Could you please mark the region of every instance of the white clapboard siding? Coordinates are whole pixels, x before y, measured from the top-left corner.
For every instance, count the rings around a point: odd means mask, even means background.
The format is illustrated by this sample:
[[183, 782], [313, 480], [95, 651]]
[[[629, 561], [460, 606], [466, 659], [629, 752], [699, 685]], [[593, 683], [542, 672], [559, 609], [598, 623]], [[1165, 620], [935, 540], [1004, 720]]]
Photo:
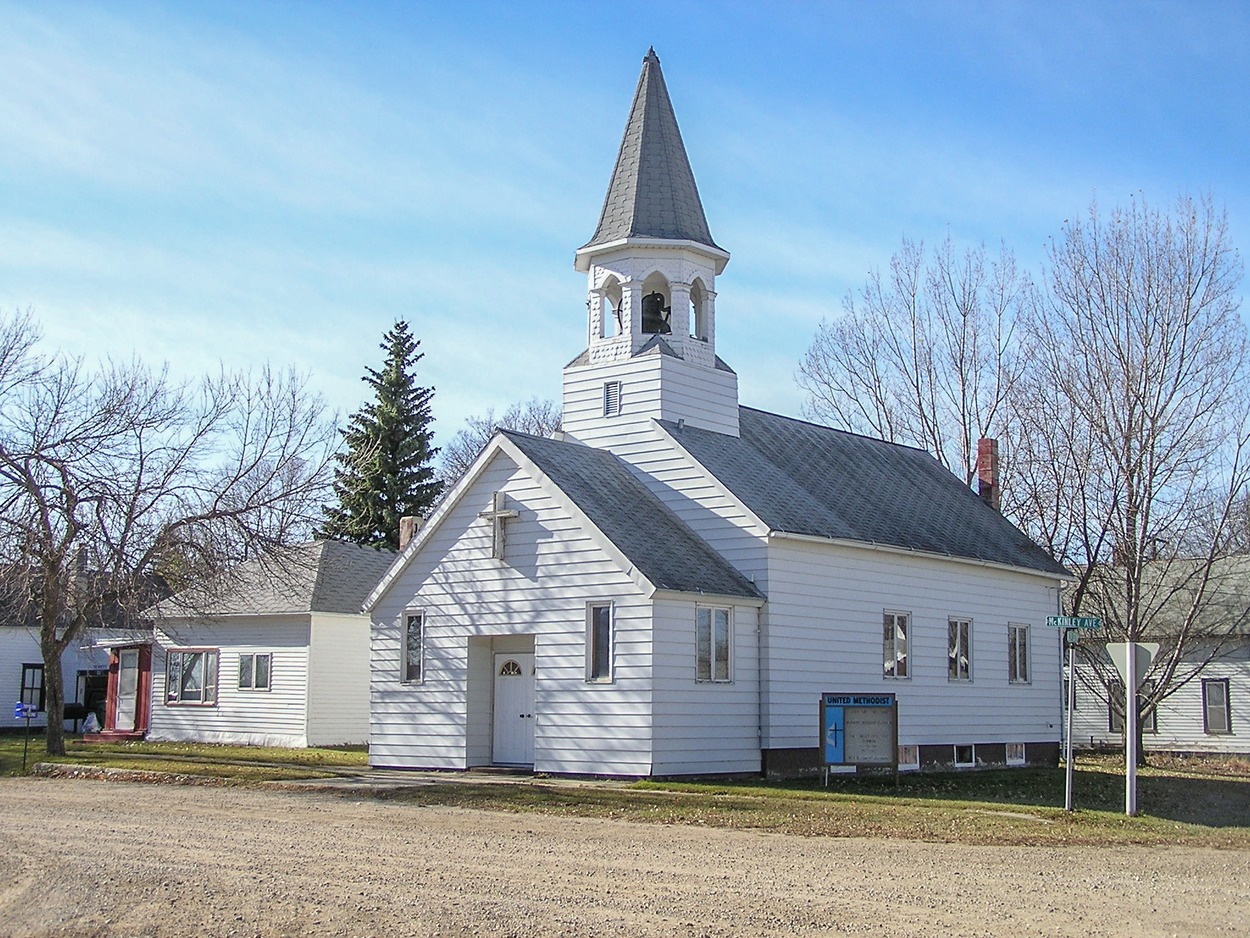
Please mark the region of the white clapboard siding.
[[[375, 766], [461, 768], [489, 762], [492, 734], [493, 652], [533, 650], [535, 657], [535, 770], [552, 772], [647, 775], [651, 766], [650, 708], [651, 630], [650, 604], [622, 569], [587, 536], [561, 504], [501, 453], [496, 456], [448, 513], [415, 558], [372, 611], [370, 761]], [[589, 601], [612, 601], [615, 612], [614, 683], [589, 685], [585, 680], [586, 610]], [[425, 614], [424, 680], [417, 685], [400, 682], [403, 616], [412, 607]], [[491, 524], [477, 515], [489, 508], [495, 491], [503, 491], [520, 516], [506, 524], [507, 553], [504, 562], [491, 558]]]
[[607, 447], [627, 462], [636, 475], [682, 521], [739, 571], [752, 580], [766, 593], [768, 584], [767, 529], [670, 438], [660, 427], [652, 424], [647, 433], [640, 433]]
[[[563, 427], [573, 437], [588, 444], [607, 448], [634, 433], [646, 433], [650, 419], [682, 420], [692, 426], [738, 436], [737, 376], [732, 372], [707, 367], [667, 355], [647, 354], [636, 358], [599, 365], [575, 366], [564, 370]], [[603, 416], [603, 387], [607, 381], [621, 381], [620, 415]]]
[[[43, 664], [38, 630], [21, 626], [0, 626], [0, 726], [26, 727], [26, 720], [15, 720], [13, 704], [20, 699], [23, 664], [37, 665]], [[77, 685], [79, 671], [107, 669], [109, 662], [107, 649], [91, 647], [89, 634], [82, 642], [69, 645], [61, 657], [61, 669], [66, 702], [78, 702]], [[46, 714], [41, 712], [30, 720], [30, 727], [42, 727], [46, 725]]]
[[308, 744], [313, 746], [367, 743], [369, 732], [369, 642], [370, 620], [364, 615], [313, 613], [309, 655]]
[[[1162, 701], [1157, 710], [1157, 733], [1143, 733], [1143, 745], [1148, 750], [1234, 754], [1250, 754], [1250, 643], [1229, 650], [1229, 654], [1206, 665], [1200, 676], [1182, 686]], [[1077, 705], [1073, 713], [1073, 739], [1076, 746], [1121, 746], [1124, 740], [1120, 732], [1111, 732], [1106, 692], [1088, 666], [1078, 663]], [[1208, 733], [1205, 728], [1202, 689], [1202, 679], [1228, 680], [1231, 733]]]
[[[1039, 577], [937, 559], [776, 538], [771, 543], [765, 655], [768, 710], [763, 742], [766, 748], [800, 748], [817, 746], [818, 701], [821, 693], [897, 693], [899, 702], [899, 737], [901, 745], [927, 744], [1058, 741], [1062, 676], [1058, 634], [1043, 624], [1056, 608], [1055, 584]], [[885, 609], [911, 613], [910, 679], [895, 680], [882, 677], [882, 617]], [[973, 620], [972, 681], [947, 681], [947, 617]], [[1014, 685], [1008, 682], [1007, 623], [1029, 624], [1031, 683]]]
[[703, 683], [696, 681], [696, 603], [692, 601], [657, 601], [654, 609], [654, 775], [745, 773], [760, 771], [760, 690], [758, 682], [758, 659], [757, 608], [750, 606], [732, 607], [731, 683]]
[[[148, 739], [300, 747], [308, 745], [307, 727], [309, 615], [249, 616], [209, 621], [168, 620], [157, 627], [152, 666], [152, 703]], [[181, 648], [215, 648], [220, 651], [216, 704], [211, 707], [168, 703], [166, 699], [166, 651]], [[246, 690], [238, 688], [239, 658], [241, 653], [273, 654], [270, 690]]]

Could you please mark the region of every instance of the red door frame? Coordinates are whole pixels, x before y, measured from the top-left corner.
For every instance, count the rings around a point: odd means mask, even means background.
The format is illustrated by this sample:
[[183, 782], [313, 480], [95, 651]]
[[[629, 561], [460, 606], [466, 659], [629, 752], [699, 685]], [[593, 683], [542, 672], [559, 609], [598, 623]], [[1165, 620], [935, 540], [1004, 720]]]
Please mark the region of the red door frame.
[[145, 735], [148, 728], [150, 705], [152, 646], [147, 644], [111, 647], [109, 663], [105, 723], [104, 732], [109, 733], [116, 733], [116, 716], [120, 661], [120, 654], [122, 650], [138, 649], [138, 669], [135, 711], [135, 725], [133, 731], [121, 731], [128, 735], [132, 733], [138, 736]]

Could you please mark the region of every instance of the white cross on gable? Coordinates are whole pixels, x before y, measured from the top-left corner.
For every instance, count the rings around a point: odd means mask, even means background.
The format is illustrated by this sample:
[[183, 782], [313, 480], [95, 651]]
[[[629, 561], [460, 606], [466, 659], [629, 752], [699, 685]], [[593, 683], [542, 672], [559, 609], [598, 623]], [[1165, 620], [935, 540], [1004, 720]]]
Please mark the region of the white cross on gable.
[[492, 522], [492, 558], [504, 560], [505, 540], [505, 521], [519, 517], [519, 511], [506, 508], [506, 496], [504, 492], [495, 492], [493, 496], [492, 509], [488, 511], [480, 512], [478, 516]]

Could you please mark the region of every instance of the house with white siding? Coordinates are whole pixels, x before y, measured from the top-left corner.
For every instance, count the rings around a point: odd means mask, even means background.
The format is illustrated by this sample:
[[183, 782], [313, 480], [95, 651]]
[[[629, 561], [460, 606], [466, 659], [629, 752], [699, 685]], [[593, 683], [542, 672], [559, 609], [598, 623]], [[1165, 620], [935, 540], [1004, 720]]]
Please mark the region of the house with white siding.
[[716, 281], [730, 258], [711, 236], [657, 57], [646, 56], [596, 233], [575, 255], [575, 268], [588, 277], [587, 348], [564, 368], [563, 430], [552, 439], [501, 430], [417, 531], [365, 604], [372, 618], [370, 762], [379, 767], [463, 769], [491, 765], [530, 767], [536, 772], [642, 776], [807, 772], [821, 764], [819, 705], [822, 694], [894, 695], [898, 706], [898, 760], [903, 768], [1055, 763], [1058, 757], [1062, 682], [1058, 634], [1044, 620], [1057, 612], [1064, 570], [994, 509], [994, 451], [986, 446], [985, 500], [923, 452], [739, 405], [736, 373], [717, 355]]
[[277, 560], [250, 562], [231, 572], [210, 591], [177, 595], [153, 608], [153, 629], [144, 639], [110, 647], [108, 703], [105, 727], [96, 740], [142, 738], [160, 741], [190, 741], [295, 747], [364, 743], [368, 738], [369, 619], [360, 612], [363, 601], [396, 556], [391, 552], [321, 539], [290, 550]]
[[[1143, 609], [1149, 619], [1144, 636], [1160, 644], [1160, 650], [1143, 678], [1142, 746], [1148, 751], [1226, 755], [1250, 755], [1250, 726], [1245, 718], [1250, 700], [1250, 555], [1236, 555], [1217, 559], [1207, 572], [1205, 562], [1188, 560], [1151, 561], [1143, 568]], [[1124, 687], [1104, 652], [1104, 639], [1096, 634], [1079, 646], [1073, 718], [1073, 740], [1076, 747], [1104, 748], [1124, 745]], [[1124, 630], [1121, 611], [1113, 607], [1086, 610], [1119, 624], [1118, 633]], [[1144, 704], [1161, 685], [1166, 694], [1151, 711]], [[1194, 598], [1199, 583], [1202, 588], [1201, 598]]]
[[[18, 728], [26, 726], [26, 720], [16, 718], [11, 703], [18, 701], [34, 706], [37, 712], [30, 722], [32, 729], [46, 726], [44, 666], [38, 627], [30, 624], [7, 623], [0, 625], [0, 698], [6, 704], [0, 711], [0, 727]], [[97, 719], [102, 719], [105, 683], [107, 678], [107, 655], [93, 644], [98, 633], [92, 630], [80, 641], [67, 646], [61, 658], [62, 677], [70, 718], [66, 722], [75, 726], [90, 712], [97, 712]]]

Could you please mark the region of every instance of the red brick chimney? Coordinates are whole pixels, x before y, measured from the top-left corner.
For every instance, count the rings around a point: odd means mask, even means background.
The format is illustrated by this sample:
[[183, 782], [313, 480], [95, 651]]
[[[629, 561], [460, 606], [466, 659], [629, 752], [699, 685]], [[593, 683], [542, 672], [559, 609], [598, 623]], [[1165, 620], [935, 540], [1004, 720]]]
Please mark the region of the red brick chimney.
[[999, 452], [997, 439], [983, 438], [978, 441], [977, 462], [978, 491], [982, 500], [994, 510], [1000, 511], [1001, 493], [999, 475]]
[[403, 551], [415, 535], [422, 527], [425, 519], [420, 516], [404, 516], [400, 518], [399, 527], [399, 550]]

